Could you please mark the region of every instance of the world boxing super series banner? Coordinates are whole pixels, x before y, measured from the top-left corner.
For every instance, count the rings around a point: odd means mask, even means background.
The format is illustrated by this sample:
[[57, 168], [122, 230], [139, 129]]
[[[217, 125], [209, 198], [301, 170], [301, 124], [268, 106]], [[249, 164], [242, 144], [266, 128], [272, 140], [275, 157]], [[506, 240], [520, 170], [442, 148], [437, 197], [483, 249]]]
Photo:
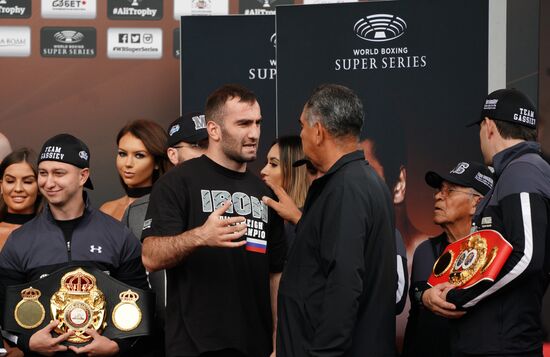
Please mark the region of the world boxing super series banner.
[[432, 197], [424, 180], [425, 171], [436, 169], [448, 170], [452, 164], [462, 160], [482, 160], [479, 147], [477, 128], [466, 128], [464, 124], [478, 117], [488, 86], [488, 1], [462, 0], [442, 2], [435, 0], [369, 2], [308, 6], [278, 6], [276, 18], [277, 40], [277, 95], [278, 135], [299, 133], [298, 120], [304, 104], [313, 89], [323, 83], [339, 83], [352, 88], [363, 100], [366, 118], [361, 138], [370, 138], [369, 148], [376, 153], [384, 172], [392, 182], [400, 165], [407, 167], [407, 181], [413, 185], [407, 192], [413, 197], [407, 197], [408, 205], [417, 206], [422, 200], [426, 205], [421, 214], [431, 220]]
[[275, 55], [276, 38], [275, 33], [275, 19], [271, 14], [262, 16], [185, 16], [181, 18], [181, 74], [181, 112], [203, 111], [207, 96], [218, 87], [227, 83], [238, 83], [250, 89], [258, 96], [262, 114], [262, 130], [257, 160], [249, 165], [257, 173], [265, 163], [267, 152], [275, 137], [275, 81], [277, 73]]
[[[466, 123], [479, 117], [482, 104], [488, 90], [488, 2], [475, 0], [440, 1], [436, 0], [412, 1], [367, 2], [310, 6], [278, 6], [276, 16], [277, 46], [277, 95], [278, 135], [299, 133], [298, 119], [305, 102], [314, 88], [322, 83], [338, 83], [349, 87], [358, 93], [364, 104], [365, 122], [362, 133], [362, 145], [371, 164], [384, 178], [394, 196], [397, 228], [403, 237], [410, 266], [415, 247], [423, 240], [441, 230], [432, 224], [433, 206], [432, 190], [423, 181], [427, 170], [447, 171], [459, 161], [472, 160], [481, 161], [477, 128], [465, 128]], [[398, 321], [398, 342], [403, 333], [408, 311], [408, 306]]]

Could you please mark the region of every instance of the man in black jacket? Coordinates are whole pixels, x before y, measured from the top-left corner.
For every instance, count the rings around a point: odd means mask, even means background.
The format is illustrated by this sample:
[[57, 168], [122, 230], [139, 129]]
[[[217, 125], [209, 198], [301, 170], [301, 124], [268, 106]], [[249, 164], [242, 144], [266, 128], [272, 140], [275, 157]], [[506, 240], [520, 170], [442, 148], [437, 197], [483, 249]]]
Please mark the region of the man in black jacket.
[[548, 250], [550, 239], [550, 228], [548, 222], [550, 215], [550, 165], [541, 157], [539, 145], [536, 141], [537, 136], [535, 107], [525, 95], [515, 89], [502, 89], [491, 93], [486, 99], [481, 115], [472, 125], [479, 124], [480, 146], [486, 164], [494, 166], [495, 172], [495, 185], [479, 205], [473, 219], [474, 229], [492, 229], [498, 231], [513, 246], [513, 250], [494, 282], [483, 281], [467, 289], [453, 289], [449, 283], [440, 284], [426, 291], [422, 298], [425, 305], [444, 316], [457, 309], [468, 311], [464, 316], [454, 321], [451, 339], [453, 352], [458, 356], [482, 355], [531, 356], [542, 356], [542, 333], [540, 315], [542, 298], [548, 284], [548, 274], [550, 270], [550, 256]]
[[[43, 145], [38, 161], [38, 185], [41, 193], [47, 202], [43, 212], [11, 234], [0, 254], [0, 306], [4, 306], [5, 286], [21, 284], [41, 278], [67, 266], [91, 266], [107, 272], [113, 277], [129, 285], [144, 289], [148, 288], [144, 267], [141, 262], [141, 248], [139, 242], [126, 227], [111, 217], [91, 207], [83, 188], [93, 189], [89, 174], [89, 161], [90, 153], [87, 146], [77, 138], [68, 134], [61, 134], [51, 138]], [[59, 322], [54, 321], [30, 336], [23, 334], [12, 340], [24, 351], [26, 356], [41, 355], [74, 355], [78, 353], [100, 356], [109, 356], [128, 351], [135, 339], [115, 341], [100, 335], [94, 329], [86, 332], [93, 337], [92, 342], [82, 347], [66, 346], [62, 343], [72, 335], [72, 330], [54, 338], [51, 333]]]
[[362, 103], [355, 93], [343, 86], [328, 84], [316, 89], [304, 107], [300, 120], [302, 128], [301, 134], [304, 151], [315, 167], [325, 174], [314, 181], [308, 193], [302, 217], [297, 226], [297, 236], [284, 271], [279, 290], [277, 356], [395, 356], [395, 295], [396, 291], [395, 236], [393, 205], [387, 186], [365, 160], [362, 151], [357, 151], [358, 138], [363, 122]]

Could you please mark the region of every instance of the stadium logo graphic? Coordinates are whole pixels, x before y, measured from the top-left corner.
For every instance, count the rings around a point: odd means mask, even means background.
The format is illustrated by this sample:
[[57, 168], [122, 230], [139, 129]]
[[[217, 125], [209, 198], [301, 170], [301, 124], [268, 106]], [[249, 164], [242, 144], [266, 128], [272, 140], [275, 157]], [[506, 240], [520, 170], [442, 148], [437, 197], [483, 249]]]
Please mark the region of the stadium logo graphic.
[[73, 44], [81, 42], [84, 38], [84, 36], [81, 32], [70, 30], [64, 30], [58, 32], [54, 34], [54, 38], [57, 42], [65, 44]]
[[[43, 27], [40, 32], [40, 52], [42, 57], [59, 57], [82, 58], [93, 58], [96, 54], [96, 29], [91, 27], [73, 27], [69, 28], [51, 27]], [[79, 156], [84, 159], [81, 152]]]
[[388, 14], [375, 14], [359, 19], [354, 25], [354, 30], [357, 36], [363, 40], [375, 42], [382, 42], [394, 40], [404, 34], [404, 33], [407, 28], [406, 22], [401, 18], [397, 16]]
[[277, 45], [277, 40], [276, 33], [275, 33], [270, 37], [270, 41], [273, 45], [275, 48]]

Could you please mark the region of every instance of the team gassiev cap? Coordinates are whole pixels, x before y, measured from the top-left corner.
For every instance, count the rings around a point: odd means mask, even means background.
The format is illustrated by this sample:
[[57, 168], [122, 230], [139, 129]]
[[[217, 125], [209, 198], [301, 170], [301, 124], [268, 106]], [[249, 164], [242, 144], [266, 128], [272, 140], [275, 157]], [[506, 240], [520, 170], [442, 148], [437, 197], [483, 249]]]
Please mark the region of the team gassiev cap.
[[466, 126], [471, 126], [479, 123], [486, 117], [490, 119], [504, 121], [532, 128], [536, 128], [537, 122], [537, 115], [535, 106], [527, 96], [521, 92], [515, 89], [500, 89], [491, 93], [486, 97], [480, 117], [475, 121]]
[[[72, 135], [64, 133], [55, 136], [47, 140], [43, 145], [38, 158], [38, 164], [43, 161], [57, 161], [73, 165], [79, 168], [89, 168], [90, 156], [90, 152], [87, 145], [84, 142]], [[88, 179], [84, 185], [85, 188], [93, 189], [93, 185], [89, 176]]]

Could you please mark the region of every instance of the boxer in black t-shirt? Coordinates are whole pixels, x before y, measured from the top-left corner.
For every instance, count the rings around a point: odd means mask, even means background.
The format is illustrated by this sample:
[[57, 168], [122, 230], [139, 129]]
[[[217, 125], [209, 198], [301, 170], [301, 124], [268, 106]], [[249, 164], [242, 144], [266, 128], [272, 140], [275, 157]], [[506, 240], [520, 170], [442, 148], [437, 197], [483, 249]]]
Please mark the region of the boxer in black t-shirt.
[[143, 261], [149, 271], [167, 269], [166, 346], [167, 356], [196, 356], [205, 355], [267, 357], [272, 353], [274, 333], [273, 322], [279, 280], [286, 252], [282, 220], [261, 201], [262, 196], [271, 194], [261, 180], [246, 170], [247, 162], [255, 160], [260, 132], [261, 114], [259, 105], [253, 93], [239, 86], [227, 85], [215, 91], [207, 100], [206, 115], [209, 145], [205, 155], [181, 164], [159, 179], [152, 192], [143, 230]]

